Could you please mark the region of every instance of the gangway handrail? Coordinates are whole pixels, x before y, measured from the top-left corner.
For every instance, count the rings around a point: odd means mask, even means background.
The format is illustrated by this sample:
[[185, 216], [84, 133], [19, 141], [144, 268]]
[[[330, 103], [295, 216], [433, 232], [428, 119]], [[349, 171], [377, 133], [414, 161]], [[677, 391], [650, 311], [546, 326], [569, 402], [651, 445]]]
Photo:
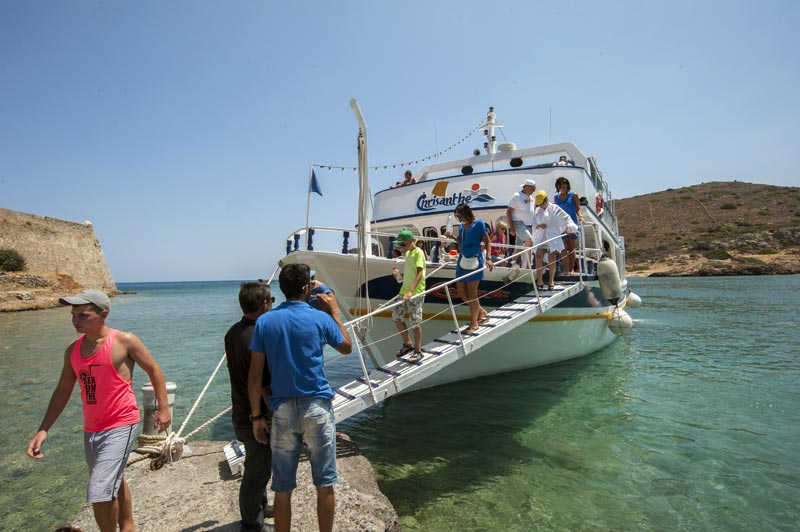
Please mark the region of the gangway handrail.
[[[375, 368], [372, 374], [368, 372], [362, 356], [361, 368], [364, 376], [336, 388], [333, 402], [334, 416], [337, 423], [381, 402], [385, 399], [423, 381], [445, 367], [468, 356], [475, 351], [530, 320], [532, 316], [540, 315], [556, 304], [574, 295], [584, 288], [579, 280], [557, 291], [543, 300], [530, 301], [531, 293], [522, 296], [490, 312], [487, 317], [501, 321], [482, 333], [474, 332], [465, 337], [459, 327], [428, 343], [422, 348], [423, 358], [415, 361], [400, 357]], [[454, 308], [450, 299], [450, 309]]]
[[[563, 237], [558, 235], [552, 238], [529, 247], [506, 245], [511, 249], [519, 249], [521, 250], [500, 260], [498, 264], [503, 262], [510, 263], [513, 259], [521, 256], [526, 253], [531, 253], [538, 248]], [[487, 270], [489, 266], [485, 266], [477, 270], [472, 270], [468, 273], [430, 288], [419, 294], [412, 296], [412, 299], [422, 297], [458, 282], [479, 272]], [[384, 305], [366, 314], [354, 318], [344, 323], [345, 326], [355, 325], [402, 304], [402, 300], [388, 305]], [[603, 251], [594, 248], [588, 249], [583, 245], [584, 241], [581, 236], [579, 249], [574, 251], [585, 259], [596, 260], [586, 255], [588, 251], [599, 252]], [[317, 230], [330, 231], [349, 231], [349, 229], [330, 227], [315, 226], [308, 228]], [[415, 235], [415, 240], [434, 241], [438, 242], [443, 241], [442, 237], [428, 237]], [[539, 299], [538, 288], [533, 277], [535, 269], [530, 268], [529, 272], [537, 299]], [[395, 233], [369, 232], [368, 236], [394, 236]], [[593, 224], [584, 224], [580, 227], [597, 225]], [[581, 283], [585, 274], [581, 271]], [[299, 231], [306, 231], [305, 227]]]
[[[360, 391], [355, 395], [340, 387], [336, 391], [340, 399], [344, 396], [349, 402], [358, 399], [356, 406], [348, 405], [347, 412], [342, 413], [335, 409], [337, 421], [354, 414], [426, 378], [442, 367], [462, 358], [496, 338], [501, 330], [518, 327], [532, 315], [538, 315], [545, 312], [555, 304], [573, 295], [584, 288], [586, 279], [583, 261], [579, 261], [579, 273], [578, 280], [544, 297], [540, 294], [534, 278], [536, 268], [527, 268], [533, 288], [531, 292], [493, 310], [486, 315], [493, 319], [501, 319], [500, 323], [493, 325], [491, 329], [480, 334], [474, 333], [464, 334], [460, 327], [455, 305], [448, 287], [477, 273], [489, 269], [487, 265], [429, 288], [411, 298], [419, 298], [440, 290], [444, 287], [448, 306], [455, 328], [451, 333], [450, 339], [446, 339], [447, 335], [429, 342], [422, 348], [425, 367], [415, 376], [409, 376], [409, 370], [403, 364], [423, 365], [401, 357], [397, 360], [381, 365], [373, 358], [374, 372], [370, 374], [364, 353], [369, 344], [365, 344], [359, 327], [361, 323], [402, 304], [402, 299], [392, 303], [393, 298], [380, 307], [362, 316], [358, 316], [344, 323], [354, 344], [362, 376], [345, 386], [354, 386]], [[594, 230], [594, 236], [599, 242], [597, 224], [582, 224], [576, 254], [585, 259], [590, 259], [589, 254], [599, 250], [586, 248], [586, 229]], [[558, 235], [543, 242], [529, 246], [508, 246], [520, 250], [500, 260], [496, 264], [509, 263], [518, 258], [563, 237]], [[441, 237], [418, 237], [419, 240], [443, 241]], [[447, 345], [443, 349], [430, 345], [442, 341]], [[444, 260], [436, 271], [452, 263]], [[322, 230], [343, 231], [338, 228], [317, 228]], [[398, 381], [408, 375], [408, 383]], [[393, 383], [389, 388], [383, 388], [389, 380]], [[366, 386], [366, 391], [360, 387], [359, 382]], [[508, 316], [509, 311], [520, 313]], [[435, 355], [435, 361], [427, 358]], [[451, 355], [439, 357], [447, 352]], [[381, 396], [376, 392], [381, 389]]]
[[[363, 378], [372, 397], [374, 403], [379, 402], [374, 392], [364, 356], [361, 347], [360, 336], [356, 333], [358, 324], [388, 310], [403, 304], [402, 300], [380, 307], [362, 316], [357, 317], [344, 323], [344, 326], [349, 328], [356, 347], [357, 356], [363, 374]], [[445, 289], [448, 305], [455, 327], [455, 332], [458, 337], [458, 345], [461, 349], [461, 357], [468, 356], [464, 339], [449, 289]], [[484, 267], [430, 288], [412, 297], [412, 299], [423, 297], [429, 293], [436, 291], [460, 281], [472, 275], [478, 271], [483, 271], [489, 268], [485, 265]], [[527, 247], [499, 262], [509, 262], [516, 257], [533, 250], [561, 237], [560, 235], [537, 244]], [[539, 307], [543, 309], [542, 300], [533, 277], [534, 268], [530, 270], [534, 296]], [[579, 285], [582, 289], [585, 284], [584, 276], [581, 268], [579, 281], [573, 285]], [[580, 243], [583, 245], [583, 238]], [[377, 363], [373, 361], [377, 368]]]
[[[476, 270], [470, 270], [468, 273], [432, 287], [419, 294], [414, 295], [411, 299], [423, 297], [433, 292], [439, 291], [442, 287], [446, 287], [458, 282], [460, 282], [476, 273], [488, 270], [488, 265]], [[403, 304], [402, 300], [388, 305], [384, 306], [369, 313], [355, 318], [349, 321], [345, 322], [345, 326], [358, 324], [361, 321], [366, 320], [395, 307]], [[555, 237], [529, 247], [524, 248], [520, 251], [497, 262], [509, 262], [514, 258], [523, 254], [534, 250], [539, 247], [543, 246], [556, 239], [561, 239], [561, 234]], [[535, 288], [537, 297], [539, 298], [538, 292]], [[449, 294], [449, 290], [444, 291]], [[584, 282], [582, 278], [580, 282]]]

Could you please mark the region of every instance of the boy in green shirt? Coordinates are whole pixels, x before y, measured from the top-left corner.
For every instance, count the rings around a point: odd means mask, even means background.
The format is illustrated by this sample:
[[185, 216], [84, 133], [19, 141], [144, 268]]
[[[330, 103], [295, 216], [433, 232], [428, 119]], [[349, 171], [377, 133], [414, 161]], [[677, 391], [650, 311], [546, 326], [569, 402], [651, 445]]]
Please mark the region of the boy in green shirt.
[[[395, 242], [405, 253], [405, 261], [403, 282], [400, 292], [405, 304], [394, 307], [392, 318], [403, 339], [403, 344], [401, 348], [395, 355], [399, 357], [414, 352], [406, 360], [417, 362], [421, 360], [423, 356], [421, 352], [421, 325], [423, 318], [422, 310], [424, 297], [411, 298], [425, 291], [426, 287], [425, 280], [426, 265], [425, 254], [415, 243], [415, 237], [409, 229], [403, 229], [399, 233]], [[409, 313], [409, 326], [406, 327], [403, 317], [406, 308]], [[408, 328], [413, 328], [414, 342], [412, 346], [408, 332]]]

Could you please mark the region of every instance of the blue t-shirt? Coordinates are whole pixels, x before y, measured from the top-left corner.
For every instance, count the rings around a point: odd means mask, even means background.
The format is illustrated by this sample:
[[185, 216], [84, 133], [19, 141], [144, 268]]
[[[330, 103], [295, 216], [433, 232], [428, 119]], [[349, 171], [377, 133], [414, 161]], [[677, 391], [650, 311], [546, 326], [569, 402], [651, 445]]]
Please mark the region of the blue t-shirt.
[[336, 348], [344, 342], [344, 337], [338, 326], [331, 316], [326, 313], [313, 309], [308, 303], [299, 301], [287, 301], [259, 317], [256, 323], [250, 346], [252, 352], [265, 353], [272, 377], [271, 384], [270, 409], [274, 411], [285, 400], [297, 397], [313, 397], [332, 398], [333, 394], [324, 371], [323, 347], [326, 343]]
[[567, 213], [575, 224], [578, 224], [577, 211], [575, 204], [574, 196], [574, 192], [570, 191], [567, 195], [566, 199], [562, 200], [560, 198], [560, 194], [556, 193], [554, 197], [555, 201], [555, 204], [560, 207]]
[[[478, 257], [478, 270], [484, 266], [484, 261], [480, 246], [484, 236], [488, 234], [488, 228], [485, 223], [480, 219], [475, 219], [470, 227], [465, 232], [463, 222], [459, 230], [459, 258], [456, 269], [456, 278], [466, 274], [469, 270], [462, 269], [461, 264], [461, 256], [472, 257]], [[479, 281], [483, 279], [483, 271], [474, 274], [464, 279], [464, 282]]]

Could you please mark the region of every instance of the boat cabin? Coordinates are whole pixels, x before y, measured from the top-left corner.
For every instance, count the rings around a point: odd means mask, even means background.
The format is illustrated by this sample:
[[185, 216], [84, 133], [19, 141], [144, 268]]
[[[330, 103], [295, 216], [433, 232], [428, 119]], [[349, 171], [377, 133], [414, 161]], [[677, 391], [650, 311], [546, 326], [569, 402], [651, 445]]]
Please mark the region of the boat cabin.
[[[616, 220], [612, 210], [606, 208], [610, 198], [605, 184], [593, 158], [585, 156], [573, 143], [561, 143], [517, 150], [512, 143], [499, 144], [498, 151], [460, 160], [423, 167], [415, 177], [417, 182], [376, 192], [374, 200], [372, 229], [385, 234], [397, 234], [401, 229], [410, 228], [414, 233], [423, 237], [436, 238], [444, 233], [448, 218], [458, 203], [467, 203], [478, 216], [493, 227], [501, 220], [506, 221], [506, 211], [510, 198], [521, 189], [522, 183], [529, 179], [536, 181], [536, 191], [545, 190], [550, 200], [556, 195], [555, 182], [560, 176], [569, 179], [571, 189], [581, 200], [583, 214], [587, 222], [596, 221], [606, 228], [602, 236], [610, 246], [617, 233]], [[390, 257], [392, 237], [386, 236], [377, 239], [380, 254]], [[563, 155], [569, 162], [567, 166], [553, 165]], [[423, 243], [430, 254], [432, 244], [428, 241]]]

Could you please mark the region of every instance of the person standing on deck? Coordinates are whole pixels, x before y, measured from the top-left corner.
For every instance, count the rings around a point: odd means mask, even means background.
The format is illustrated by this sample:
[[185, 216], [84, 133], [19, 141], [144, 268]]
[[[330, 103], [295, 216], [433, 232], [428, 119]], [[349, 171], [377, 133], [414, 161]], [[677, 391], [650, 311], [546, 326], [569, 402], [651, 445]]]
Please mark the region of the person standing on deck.
[[[571, 219], [578, 227], [584, 223], [584, 219], [581, 213], [580, 201], [577, 195], [572, 192], [569, 180], [565, 177], [559, 177], [555, 182], [557, 193], [554, 199], [555, 204], [567, 213]], [[566, 235], [562, 239], [564, 244], [566, 255], [566, 265], [562, 265], [568, 274], [572, 274], [578, 267], [574, 249], [578, 237], [574, 232]]]
[[[536, 269], [537, 285], [538, 289], [543, 289], [543, 272], [547, 265], [549, 276], [549, 289], [554, 290], [555, 264], [552, 255], [564, 249], [563, 239], [557, 237], [563, 233], [572, 234], [579, 229], [566, 212], [556, 205], [548, 201], [547, 191], [541, 190], [535, 196], [536, 208], [534, 224], [533, 244], [539, 246], [536, 250]], [[545, 255], [549, 255], [549, 263], [545, 263]]]
[[64, 354], [62, 371], [39, 429], [28, 445], [27, 454], [32, 458], [41, 460], [44, 456], [41, 450], [51, 428], [67, 404], [75, 384], [79, 379], [84, 418], [84, 447], [89, 470], [87, 501], [92, 504], [95, 518], [101, 532], [115, 532], [118, 525], [121, 532], [133, 532], [135, 528], [133, 516], [131, 492], [124, 478], [124, 470], [138, 427], [140, 415], [132, 383], [134, 364], [138, 364], [148, 375], [155, 392], [157, 407], [154, 417], [154, 425], [160, 431], [168, 429], [171, 422], [165, 381], [162, 371], [142, 342], [132, 333], [110, 328], [104, 324], [110, 310], [110, 298], [100, 290], [85, 290], [76, 295], [59, 299], [60, 304], [71, 306], [72, 323], [76, 331], [84, 334], [68, 346]]
[[[536, 190], [536, 184], [534, 180], [528, 179], [521, 186], [521, 191], [515, 193], [509, 201], [506, 214], [509, 225], [509, 233], [514, 239], [514, 245], [521, 246], [525, 244], [527, 234], [532, 233], [532, 227], [534, 215], [534, 207], [532, 195]], [[518, 261], [525, 267], [529, 267], [531, 262], [527, 253], [522, 255]], [[514, 250], [515, 253], [520, 250]]]
[[[339, 316], [339, 310], [334, 294], [317, 295], [322, 312], [315, 310], [307, 303], [312, 289], [310, 270], [306, 264], [290, 264], [283, 267], [279, 276], [279, 285], [287, 301], [257, 319], [250, 347], [252, 354], [249, 378], [249, 394], [254, 436], [261, 443], [270, 443], [272, 450], [272, 489], [275, 493], [275, 528], [277, 532], [288, 532], [291, 527], [291, 496], [296, 484], [296, 472], [303, 440], [308, 445], [313, 481], [316, 487], [318, 524], [320, 532], [330, 532], [333, 527], [335, 508], [334, 486], [338, 481], [336, 466], [336, 435], [332, 401], [333, 394], [324, 371], [323, 347], [326, 343], [344, 355], [352, 351], [351, 342]], [[261, 411], [261, 373], [266, 360], [272, 376], [269, 406], [274, 414], [270, 431]]]
[[[267, 503], [266, 487], [271, 475], [271, 450], [269, 445], [260, 443], [254, 437], [252, 425], [248, 385], [248, 375], [251, 363], [250, 343], [257, 318], [271, 310], [274, 299], [267, 284], [259, 282], [241, 283], [238, 299], [243, 315], [240, 321], [231, 326], [224, 338], [225, 351], [231, 386], [232, 416], [234, 432], [237, 439], [243, 442], [245, 450], [244, 470], [239, 490], [239, 506], [241, 518], [240, 532], [265, 532], [264, 517], [272, 517], [274, 511]], [[268, 367], [264, 364], [260, 383], [262, 394], [259, 411], [270, 421], [267, 404], [270, 388], [270, 375]]]

